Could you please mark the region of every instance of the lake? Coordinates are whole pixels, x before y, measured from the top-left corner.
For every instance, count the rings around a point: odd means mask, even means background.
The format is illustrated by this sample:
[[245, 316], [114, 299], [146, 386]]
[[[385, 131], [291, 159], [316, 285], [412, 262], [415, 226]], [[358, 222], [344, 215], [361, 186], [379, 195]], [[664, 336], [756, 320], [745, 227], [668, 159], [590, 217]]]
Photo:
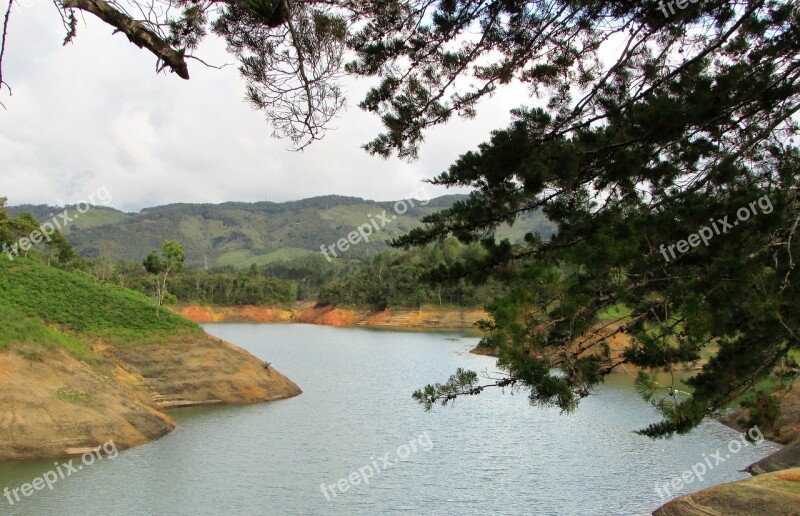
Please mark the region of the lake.
[[[750, 476], [738, 471], [778, 448], [772, 443], [749, 444], [733, 454], [738, 433], [716, 422], [707, 422], [691, 435], [656, 441], [632, 433], [659, 418], [653, 409], [634, 392], [629, 374], [615, 374], [572, 415], [530, 406], [524, 394], [489, 388], [483, 395], [458, 399], [453, 407], [437, 406], [429, 413], [411, 399], [412, 391], [427, 384], [445, 380], [458, 367], [495, 373], [495, 359], [468, 353], [478, 339], [461, 334], [389, 331], [290, 324], [208, 324], [206, 331], [247, 349], [292, 379], [305, 391], [299, 398], [249, 406], [184, 409], [171, 412], [179, 427], [165, 438], [100, 461], [12, 506], [0, 497], [1, 514], [211, 515], [216, 514], [538, 514], [647, 514], [665, 502], [656, 490], [699, 463], [709, 464], [704, 480], [682, 486], [669, 497]], [[54, 468], [54, 460], [0, 465], [0, 488], [17, 487]]]

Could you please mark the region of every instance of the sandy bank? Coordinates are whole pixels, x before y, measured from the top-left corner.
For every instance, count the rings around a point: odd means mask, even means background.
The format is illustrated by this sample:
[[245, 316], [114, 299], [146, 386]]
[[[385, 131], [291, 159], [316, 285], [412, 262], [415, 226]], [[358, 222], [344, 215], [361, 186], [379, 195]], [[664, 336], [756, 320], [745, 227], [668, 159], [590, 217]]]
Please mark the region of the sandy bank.
[[163, 411], [170, 408], [195, 405], [252, 403], [287, 398], [301, 393], [300, 388], [273, 368], [265, 369], [262, 361], [242, 349], [203, 333], [193, 333], [161, 345], [117, 347], [105, 342], [94, 342], [93, 350], [99, 358], [89, 363], [79, 361], [62, 351], [20, 346], [0, 353], [0, 461], [66, 457], [112, 439], [120, 450], [140, 445], [164, 435], [176, 427], [172, 418]]

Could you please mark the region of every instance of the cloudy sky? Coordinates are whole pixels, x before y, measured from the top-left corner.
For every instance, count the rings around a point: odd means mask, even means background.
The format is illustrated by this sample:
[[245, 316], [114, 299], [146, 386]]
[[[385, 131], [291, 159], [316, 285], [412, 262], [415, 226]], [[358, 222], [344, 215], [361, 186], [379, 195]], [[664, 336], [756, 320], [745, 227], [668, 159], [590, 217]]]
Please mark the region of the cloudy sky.
[[[288, 150], [290, 142], [269, 137], [272, 130], [262, 115], [243, 102], [243, 82], [234, 66], [215, 71], [190, 60], [191, 81], [183, 81], [173, 74], [155, 74], [155, 58], [88, 14], [80, 21], [76, 42], [63, 48], [64, 31], [57, 10], [47, 0], [19, 0], [24, 3], [12, 14], [4, 66], [4, 79], [12, 85], [13, 97], [0, 97], [8, 110], [0, 110], [0, 195], [7, 196], [10, 204], [34, 203], [57, 204], [77, 202], [105, 186], [113, 197], [112, 206], [127, 211], [173, 202], [284, 201], [328, 194], [337, 194], [384, 200], [401, 198], [420, 188], [422, 178], [431, 178], [447, 168], [457, 156], [486, 140], [491, 129], [505, 126], [510, 119], [508, 110], [527, 101], [522, 88], [502, 91], [481, 105], [476, 120], [457, 120], [430, 133], [416, 162], [372, 157], [359, 148], [381, 129], [378, 119], [356, 108], [369, 82], [347, 82], [349, 107], [334, 124], [337, 129], [301, 153]], [[218, 40], [209, 40], [197, 55], [217, 65], [232, 61]], [[426, 191], [436, 196], [448, 191], [427, 185]]]

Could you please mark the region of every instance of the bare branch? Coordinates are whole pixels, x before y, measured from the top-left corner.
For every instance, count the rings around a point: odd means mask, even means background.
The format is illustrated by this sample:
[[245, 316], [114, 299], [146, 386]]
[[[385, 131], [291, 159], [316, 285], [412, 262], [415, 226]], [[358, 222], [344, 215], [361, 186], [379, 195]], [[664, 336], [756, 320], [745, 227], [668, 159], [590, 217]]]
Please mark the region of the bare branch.
[[205, 66], [211, 68], [218, 69], [222, 69], [229, 66], [233, 66], [233, 63], [227, 63], [220, 65], [213, 65], [207, 62], [200, 58], [193, 55], [185, 55], [184, 57], [187, 59], [193, 59], [199, 62]]
[[77, 9], [89, 12], [125, 34], [131, 42], [141, 48], [146, 48], [173, 70], [178, 76], [184, 79], [189, 79], [188, 69], [185, 59], [184, 49], [177, 50], [164, 41], [161, 37], [140, 22], [135, 20], [126, 14], [113, 7], [104, 0], [62, 0], [61, 4], [66, 9]]
[[[6, 39], [8, 31], [8, 24], [12, 8], [13, 0], [10, 0], [6, 11], [3, 25], [2, 36], [0, 40], [0, 94], [2, 91], [3, 84], [9, 89], [9, 95], [11, 95], [11, 87], [3, 79], [2, 69], [3, 61], [6, 45]], [[4, 104], [0, 101], [0, 107], [6, 109]]]

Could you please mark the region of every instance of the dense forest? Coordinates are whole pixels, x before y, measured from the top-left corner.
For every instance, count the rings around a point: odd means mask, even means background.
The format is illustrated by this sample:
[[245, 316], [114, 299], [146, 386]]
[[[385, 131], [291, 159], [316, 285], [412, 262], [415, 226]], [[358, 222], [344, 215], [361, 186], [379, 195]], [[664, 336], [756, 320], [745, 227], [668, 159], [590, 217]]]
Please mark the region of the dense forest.
[[[161, 246], [163, 240], [174, 240], [180, 242], [186, 254], [186, 266], [193, 268], [223, 268], [246, 269], [255, 262], [258, 266], [320, 255], [320, 245], [328, 246], [357, 227], [384, 214], [390, 221], [382, 224], [368, 239], [349, 249], [342, 258], [367, 262], [378, 253], [392, 249], [387, 242], [419, 226], [422, 217], [452, 206], [454, 202], [465, 199], [465, 195], [452, 195], [430, 198], [423, 188], [410, 194], [416, 201], [374, 201], [353, 197], [331, 195], [281, 203], [265, 202], [248, 203], [230, 202], [219, 204], [173, 204], [143, 209], [137, 213], [126, 213], [107, 206], [94, 206], [62, 228], [63, 233], [81, 256], [93, 259], [106, 258], [134, 263], [142, 260], [150, 250]], [[498, 228], [498, 236], [515, 241], [521, 239], [527, 231], [534, 231], [548, 238], [555, 229], [539, 211], [528, 215], [512, 226]], [[8, 213], [15, 217], [27, 212], [42, 223], [65, 209], [75, 214], [75, 206], [20, 205], [9, 207]]]
[[[366, 261], [350, 260], [343, 263], [329, 262], [321, 256], [311, 256], [259, 266], [252, 264], [248, 269], [220, 268], [210, 270], [186, 269], [172, 276], [168, 285], [168, 301], [232, 306], [247, 305], [283, 305], [299, 301], [315, 301], [322, 304], [357, 306], [380, 310], [390, 307], [417, 308], [423, 305], [473, 307], [481, 305], [500, 292], [498, 284], [492, 280], [482, 285], [476, 285], [464, 279], [445, 283], [425, 282], [430, 265], [452, 265], [464, 257], [479, 257], [483, 250], [477, 245], [465, 246], [452, 238], [444, 242], [402, 253], [385, 251]], [[105, 266], [114, 272], [104, 279], [144, 293], [152, 292], [154, 278], [139, 265], [122, 262]], [[90, 262], [89, 271], [97, 270], [99, 261]]]
[[[131, 215], [106, 206], [95, 206], [51, 237], [54, 241], [32, 247], [28, 257], [41, 256], [59, 267], [85, 271], [96, 279], [142, 292], [166, 303], [196, 303], [226, 306], [253, 305], [284, 305], [300, 301], [314, 301], [323, 304], [341, 304], [380, 310], [388, 306], [409, 308], [424, 305], [474, 307], [482, 305], [500, 291], [494, 279], [483, 285], [463, 279], [441, 283], [425, 281], [432, 267], [450, 267], [462, 261], [477, 261], [486, 256], [480, 244], [461, 244], [455, 237], [405, 252], [390, 247], [390, 240], [420, 225], [421, 218], [467, 197], [459, 194], [427, 199], [420, 189], [420, 200], [369, 239], [353, 246], [332, 261], [320, 253], [320, 245], [330, 245], [376, 213], [391, 213], [398, 202], [375, 202], [352, 197], [328, 196], [283, 203], [177, 204], [146, 209]], [[186, 255], [182, 268], [169, 274], [163, 292], [142, 262], [150, 251], [160, 248], [164, 240], [177, 241]], [[21, 205], [5, 209], [21, 237], [63, 208], [41, 205]], [[540, 212], [533, 212], [514, 225], [499, 229], [497, 235], [518, 242], [530, 231], [549, 239], [555, 228]]]
[[[163, 301], [167, 303], [195, 303], [228, 306], [253, 305], [286, 305], [299, 301], [315, 301], [321, 304], [357, 306], [379, 310], [389, 307], [415, 308], [425, 305], [472, 307], [479, 306], [500, 293], [499, 283], [490, 280], [481, 286], [463, 279], [454, 282], [440, 283], [427, 281], [431, 266], [452, 266], [462, 260], [479, 260], [486, 252], [479, 244], [465, 245], [450, 237], [442, 242], [407, 251], [384, 251], [362, 260], [352, 258], [329, 261], [317, 253], [290, 260], [275, 261], [264, 265], [251, 264], [248, 268], [214, 267], [209, 269], [187, 266], [169, 275]], [[56, 231], [51, 241], [31, 247], [19, 257], [43, 261], [60, 268], [85, 272], [96, 280], [132, 289], [155, 297], [157, 276], [149, 271], [144, 263], [113, 259], [106, 257], [91, 259], [75, 253], [66, 238]], [[32, 214], [22, 213], [17, 217], [6, 218], [6, 240], [12, 241], [39, 226]]]

